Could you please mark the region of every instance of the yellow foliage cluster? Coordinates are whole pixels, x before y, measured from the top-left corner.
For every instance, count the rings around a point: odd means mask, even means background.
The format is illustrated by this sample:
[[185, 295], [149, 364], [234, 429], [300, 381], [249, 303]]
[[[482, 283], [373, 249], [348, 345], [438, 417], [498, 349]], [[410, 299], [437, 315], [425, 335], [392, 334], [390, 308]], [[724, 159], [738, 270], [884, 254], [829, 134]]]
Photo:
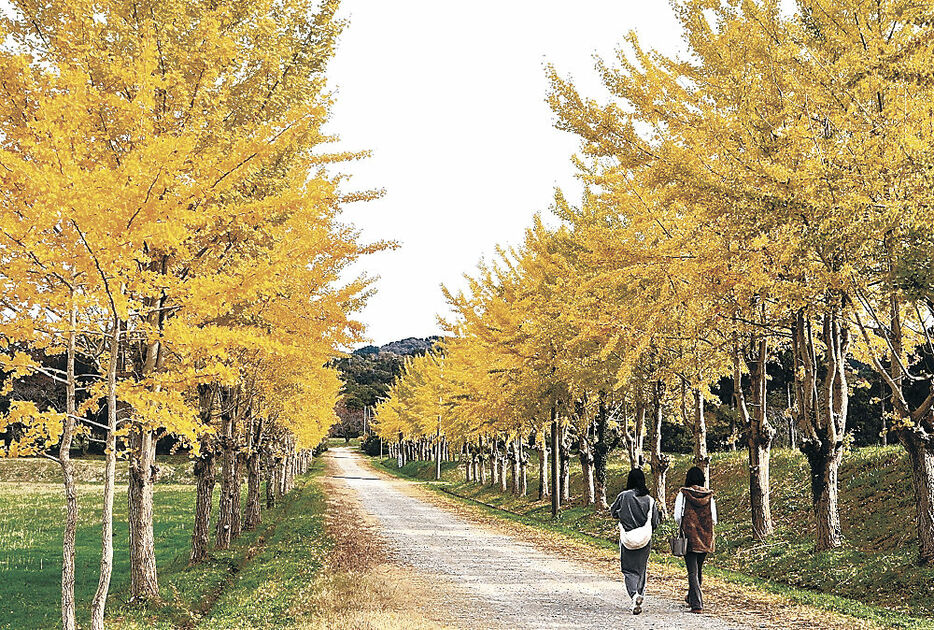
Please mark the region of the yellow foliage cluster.
[[[334, 19], [337, 1], [225, 2], [163, 0], [138, 3], [15, 2], [0, 26], [0, 80], [7, 96], [0, 103], [0, 339], [7, 355], [0, 358], [7, 388], [17, 377], [40, 372], [56, 382], [87, 382], [88, 400], [79, 414], [90, 420], [106, 393], [104, 383], [44, 367], [36, 357], [65, 355], [71, 338], [75, 355], [102, 376], [115, 361], [122, 429], [172, 433], [196, 449], [199, 436], [212, 430], [198, 406], [197, 386], [208, 384], [239, 388], [256, 400], [251, 412], [293, 433], [302, 449], [319, 443], [334, 419], [337, 379], [327, 360], [360, 337], [362, 326], [350, 318], [366, 297], [368, 280], [341, 281], [346, 266], [383, 244], [361, 245], [356, 232], [341, 222], [340, 177], [326, 170], [332, 162], [359, 157], [354, 155], [322, 156], [321, 147], [330, 140], [321, 129], [330, 109], [323, 74], [342, 24]], [[29, 427], [7, 454], [34, 453], [55, 443], [61, 432], [62, 410], [46, 412], [15, 405], [4, 421]], [[116, 355], [109, 342], [119, 332]]]
[[[548, 230], [537, 220], [520, 248], [501, 252], [495, 264], [482, 266], [464, 295], [448, 295], [457, 315], [444, 351], [445, 374], [426, 379], [416, 363], [409, 367], [379, 411], [379, 431], [386, 438], [435, 434], [437, 425], [419, 416], [436, 413], [419, 402], [436, 397], [448, 401], [437, 415], [449, 438], [468, 442], [479, 435], [526, 435], [540, 427], [556, 404], [571, 422], [602, 396], [620, 406], [664, 391], [666, 413], [677, 407], [676, 392], [687, 387], [703, 394], [720, 376], [740, 376], [761, 352], [772, 359], [780, 349], [791, 351], [795, 381], [795, 414], [806, 443], [834, 452], [845, 431], [848, 362], [854, 358], [874, 366], [889, 386], [900, 420], [892, 424], [926, 442], [934, 438], [934, 389], [918, 361], [919, 351], [934, 352], [929, 333], [934, 322], [934, 272], [929, 260], [934, 240], [934, 127], [932, 123], [934, 50], [930, 6], [922, 2], [834, 0], [799, 2], [793, 12], [776, 0], [686, 0], [675, 5], [689, 51], [682, 60], [648, 50], [630, 33], [614, 59], [599, 61], [598, 69], [613, 100], [602, 104], [580, 94], [575, 86], [552, 68], [550, 102], [560, 127], [582, 140], [575, 161], [587, 191], [578, 206], [570, 204], [559, 191], [554, 208], [562, 226]], [[931, 395], [913, 408], [906, 402], [901, 385], [908, 379], [924, 381]]]

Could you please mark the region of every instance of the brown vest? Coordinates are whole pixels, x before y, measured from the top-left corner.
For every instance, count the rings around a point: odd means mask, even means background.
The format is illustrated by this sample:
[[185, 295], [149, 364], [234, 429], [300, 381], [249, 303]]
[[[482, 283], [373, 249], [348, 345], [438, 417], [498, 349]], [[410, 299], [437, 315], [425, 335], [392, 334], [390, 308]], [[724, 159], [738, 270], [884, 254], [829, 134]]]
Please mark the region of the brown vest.
[[684, 503], [684, 512], [681, 523], [684, 534], [688, 541], [688, 550], [697, 553], [711, 553], [715, 551], [715, 537], [711, 506], [711, 501], [713, 494], [712, 490], [696, 486], [681, 489]]

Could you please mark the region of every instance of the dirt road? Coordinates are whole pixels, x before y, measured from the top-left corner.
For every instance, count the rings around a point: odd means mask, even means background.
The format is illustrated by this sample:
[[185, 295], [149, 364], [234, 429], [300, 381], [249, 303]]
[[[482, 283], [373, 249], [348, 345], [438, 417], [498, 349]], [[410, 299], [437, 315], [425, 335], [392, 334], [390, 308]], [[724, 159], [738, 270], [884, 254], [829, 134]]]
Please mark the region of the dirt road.
[[630, 601], [620, 580], [614, 580], [587, 566], [570, 561], [526, 542], [468, 521], [408, 491], [409, 483], [377, 475], [350, 449], [334, 449], [329, 453], [333, 482], [342, 482], [355, 492], [363, 509], [374, 519], [377, 532], [395, 563], [413, 569], [430, 583], [438, 583], [435, 601], [457, 599], [456, 605], [445, 611], [446, 622], [464, 628], [581, 628], [684, 629], [701, 630], [752, 627], [736, 625], [707, 615], [690, 615], [683, 604], [653, 594], [650, 585], [642, 615], [632, 616]]

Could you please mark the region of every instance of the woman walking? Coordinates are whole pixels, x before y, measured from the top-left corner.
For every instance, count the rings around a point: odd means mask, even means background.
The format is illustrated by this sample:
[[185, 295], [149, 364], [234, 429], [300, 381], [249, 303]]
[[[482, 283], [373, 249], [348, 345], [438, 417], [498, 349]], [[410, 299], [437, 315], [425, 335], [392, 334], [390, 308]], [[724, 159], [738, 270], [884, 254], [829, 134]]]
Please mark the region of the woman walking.
[[620, 554], [621, 568], [628, 593], [632, 600], [632, 613], [636, 615], [641, 614], [645, 593], [648, 560], [651, 547], [651, 537], [653, 531], [661, 521], [660, 513], [646, 486], [644, 473], [638, 469], [633, 469], [628, 474], [626, 490], [619, 494], [611, 507], [611, 515], [619, 522], [620, 534]]
[[704, 609], [703, 597], [701, 589], [703, 565], [708, 553], [715, 552], [715, 538], [714, 527], [717, 522], [716, 503], [711, 490], [706, 487], [705, 475], [699, 467], [692, 467], [687, 473], [684, 487], [680, 489], [675, 502], [674, 513], [676, 522], [680, 525], [688, 544], [685, 560], [688, 574], [689, 590], [686, 599], [692, 613], [702, 613]]

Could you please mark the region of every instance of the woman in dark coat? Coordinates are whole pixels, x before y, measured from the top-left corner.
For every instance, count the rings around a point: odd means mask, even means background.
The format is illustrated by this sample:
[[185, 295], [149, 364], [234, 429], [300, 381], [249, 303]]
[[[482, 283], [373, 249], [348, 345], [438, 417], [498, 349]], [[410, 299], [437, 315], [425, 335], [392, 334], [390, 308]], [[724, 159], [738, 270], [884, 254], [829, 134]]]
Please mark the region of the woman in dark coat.
[[[628, 474], [626, 490], [619, 494], [610, 509], [612, 517], [619, 522], [621, 530], [620, 554], [621, 568], [628, 594], [632, 599], [632, 614], [641, 614], [644, 599], [647, 574], [647, 565], [651, 547], [651, 534], [661, 521], [660, 513], [653, 499], [649, 496], [644, 474], [640, 469], [633, 469]], [[631, 544], [634, 539], [639, 539], [647, 535], [645, 545], [635, 549], [627, 548], [624, 543]]]
[[693, 613], [703, 613], [704, 606], [701, 588], [702, 584], [702, 570], [707, 554], [715, 551], [715, 538], [714, 527], [717, 522], [717, 512], [713, 492], [706, 487], [705, 475], [699, 467], [692, 467], [687, 473], [684, 487], [681, 488], [675, 502], [674, 511], [675, 520], [681, 527], [688, 542], [688, 548], [685, 558], [689, 583], [689, 590], [686, 600]]

